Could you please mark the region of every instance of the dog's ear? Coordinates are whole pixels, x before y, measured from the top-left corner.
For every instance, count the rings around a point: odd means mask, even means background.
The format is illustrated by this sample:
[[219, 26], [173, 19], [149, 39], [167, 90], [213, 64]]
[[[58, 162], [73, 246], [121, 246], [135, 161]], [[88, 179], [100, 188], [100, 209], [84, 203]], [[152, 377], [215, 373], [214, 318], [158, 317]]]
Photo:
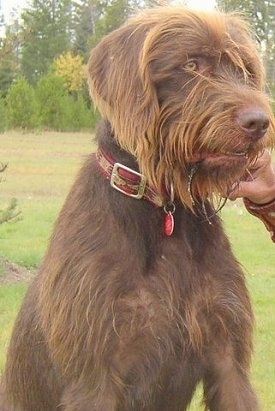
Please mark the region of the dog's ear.
[[106, 118], [111, 124], [120, 146], [136, 156], [141, 144], [152, 138], [149, 137], [150, 133], [155, 133], [156, 128], [154, 123], [158, 120], [159, 106], [155, 89], [151, 78], [149, 66], [145, 67], [142, 63], [144, 59], [144, 43], [150, 27], [140, 24], [129, 23], [104, 38], [95, 48], [91, 53], [88, 65], [88, 83], [91, 96], [95, 104], [98, 108], [103, 118]]

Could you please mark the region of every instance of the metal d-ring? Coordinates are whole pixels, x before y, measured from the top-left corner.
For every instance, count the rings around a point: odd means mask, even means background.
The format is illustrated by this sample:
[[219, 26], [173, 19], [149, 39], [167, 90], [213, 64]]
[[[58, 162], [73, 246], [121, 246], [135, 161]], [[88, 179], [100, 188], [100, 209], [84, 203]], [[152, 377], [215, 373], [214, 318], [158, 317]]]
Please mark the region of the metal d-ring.
[[192, 187], [193, 180], [194, 176], [197, 171], [199, 167], [200, 166], [196, 163], [197, 164], [192, 165], [190, 172], [188, 178], [189, 176], [188, 183], [188, 188], [187, 186], [188, 192], [189, 194], [193, 205], [197, 204], [196, 203], [195, 197], [193, 196]]
[[172, 182], [171, 181], [170, 188], [170, 200], [164, 205], [163, 209], [166, 214], [174, 214], [176, 207], [174, 201], [174, 187]]
[[168, 201], [170, 202], [168, 202], [164, 205], [163, 209], [166, 214], [170, 214], [168, 213], [174, 214], [175, 210], [176, 210], [176, 206], [175, 206], [174, 202]]
[[[188, 186], [188, 192], [190, 196], [193, 205], [199, 204], [198, 203], [193, 194], [192, 188], [193, 180], [194, 176], [197, 171], [199, 167], [199, 163], [195, 163], [197, 164], [192, 165], [189, 175]], [[221, 203], [220, 201], [220, 203], [217, 209], [214, 209], [212, 214], [208, 216], [206, 209], [205, 204], [203, 201], [201, 204], [203, 212], [202, 214], [208, 222], [210, 224], [212, 224], [210, 220], [224, 207], [226, 203], [228, 198], [226, 196]]]

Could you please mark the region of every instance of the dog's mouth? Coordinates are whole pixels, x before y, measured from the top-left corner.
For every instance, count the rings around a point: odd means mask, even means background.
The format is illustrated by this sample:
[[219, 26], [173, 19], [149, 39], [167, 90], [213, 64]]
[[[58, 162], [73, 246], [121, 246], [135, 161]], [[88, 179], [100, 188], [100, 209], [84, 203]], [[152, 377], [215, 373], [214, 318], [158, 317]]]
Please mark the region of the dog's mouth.
[[248, 153], [247, 151], [239, 152], [225, 152], [221, 151], [221, 155], [224, 155], [230, 157], [243, 157], [248, 158]]
[[203, 163], [209, 165], [215, 166], [216, 165], [226, 164], [229, 162], [237, 162], [235, 161], [247, 162], [249, 157], [248, 152], [246, 151], [232, 152], [222, 151], [218, 152], [220, 153], [213, 153], [207, 152], [197, 153], [193, 156], [192, 161], [192, 163]]
[[[196, 191], [196, 177], [201, 178], [205, 173], [212, 178], [213, 184], [217, 183], [217, 197], [219, 200], [224, 199], [224, 201], [219, 202], [217, 207], [215, 207], [213, 202], [212, 204], [216, 214], [224, 205], [228, 196], [228, 192], [233, 182], [238, 180], [240, 176], [248, 166], [251, 154], [247, 151], [229, 151], [221, 150], [217, 153], [205, 152], [195, 154], [190, 163], [188, 190], [193, 204], [197, 204]], [[209, 221], [210, 217], [206, 215], [206, 217]], [[214, 195], [211, 200], [215, 200]], [[199, 192], [198, 198], [200, 198], [200, 194]], [[233, 179], [230, 183], [230, 178]], [[215, 190], [210, 192], [214, 192]]]

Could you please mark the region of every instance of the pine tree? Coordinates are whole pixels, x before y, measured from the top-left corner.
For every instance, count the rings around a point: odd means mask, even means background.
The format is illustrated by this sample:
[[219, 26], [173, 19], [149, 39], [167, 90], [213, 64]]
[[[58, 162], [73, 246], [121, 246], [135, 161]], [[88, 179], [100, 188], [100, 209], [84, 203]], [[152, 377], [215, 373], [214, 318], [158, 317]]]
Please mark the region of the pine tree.
[[17, 79], [17, 80], [10, 88], [6, 98], [7, 108], [7, 114], [8, 122], [9, 126], [14, 128], [31, 129], [36, 126], [36, 105], [34, 91], [25, 78], [22, 77]]
[[22, 41], [21, 32], [21, 28], [18, 19], [15, 19], [13, 22], [5, 26], [5, 35], [1, 38], [0, 47], [0, 97], [4, 97], [7, 93], [9, 88], [19, 74], [20, 72], [20, 46]]
[[[91, 48], [97, 44], [103, 36], [109, 33], [121, 25], [129, 16], [135, 7], [137, 0], [83, 0], [76, 5], [74, 23], [75, 32], [74, 47], [74, 51], [78, 54], [83, 55], [86, 61], [87, 59]], [[139, 8], [142, 6], [139, 3]]]
[[54, 59], [65, 51], [70, 50], [73, 33], [72, 32], [72, 22], [73, 6], [71, 0], [32, 0], [31, 6], [23, 12], [22, 16], [24, 29], [28, 34], [22, 48], [22, 71], [26, 78], [32, 83], [36, 82], [38, 78], [46, 74]]

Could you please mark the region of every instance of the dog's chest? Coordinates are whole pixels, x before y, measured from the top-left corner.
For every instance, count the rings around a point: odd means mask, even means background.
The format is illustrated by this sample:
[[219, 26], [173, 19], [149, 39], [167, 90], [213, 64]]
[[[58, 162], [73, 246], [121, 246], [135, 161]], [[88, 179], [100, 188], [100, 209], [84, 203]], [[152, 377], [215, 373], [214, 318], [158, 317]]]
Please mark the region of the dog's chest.
[[[209, 334], [222, 326], [226, 328], [236, 320], [235, 306], [239, 308], [241, 304], [239, 300], [238, 284], [244, 287], [243, 275], [231, 252], [229, 244], [223, 232], [218, 230], [217, 235], [221, 237], [214, 241], [209, 239], [207, 235], [203, 238], [206, 233], [197, 231], [188, 237], [185, 233], [180, 237], [166, 239], [163, 243], [160, 254], [155, 260], [138, 291], [139, 297], [139, 308], [148, 322], [156, 329], [156, 334], [162, 336], [176, 333], [177, 337], [173, 336], [173, 341], [181, 340], [183, 335], [185, 343], [188, 339], [195, 346], [202, 345]], [[220, 318], [226, 318], [221, 325]]]

